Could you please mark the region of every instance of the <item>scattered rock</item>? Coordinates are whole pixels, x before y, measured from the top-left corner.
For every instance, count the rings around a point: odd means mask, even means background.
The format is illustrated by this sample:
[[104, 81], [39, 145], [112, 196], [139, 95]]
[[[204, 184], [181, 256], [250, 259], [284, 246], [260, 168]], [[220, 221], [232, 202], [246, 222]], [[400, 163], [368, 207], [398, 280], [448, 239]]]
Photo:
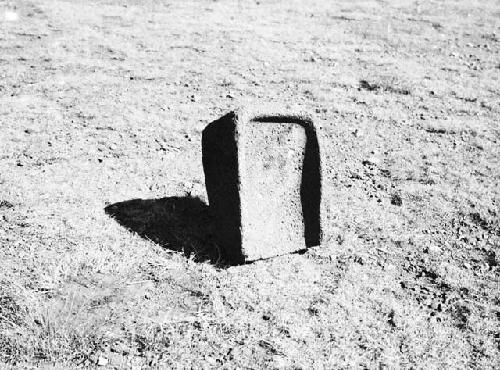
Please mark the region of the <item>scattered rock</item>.
[[436, 254], [442, 253], [441, 252], [441, 248], [436, 245], [431, 245], [427, 247], [424, 250], [425, 253]]
[[115, 342], [111, 347], [111, 351], [114, 352], [122, 354], [129, 354], [131, 351], [130, 347], [124, 343], [120, 342]]
[[393, 194], [391, 198], [391, 204], [397, 206], [402, 206], [402, 198], [397, 194]]
[[367, 159], [363, 160], [362, 164], [365, 165], [379, 165], [381, 161], [380, 160], [379, 158], [375, 156], [372, 156]]
[[0, 200], [0, 208], [13, 208], [14, 206], [15, 205], [10, 202], [5, 200]]
[[109, 362], [110, 361], [106, 358], [102, 356], [100, 356], [97, 361], [97, 365], [100, 366], [106, 366]]
[[360, 89], [366, 90], [369, 91], [375, 91], [380, 89], [380, 86], [374, 83], [372, 84], [365, 80], [361, 80], [359, 81], [360, 85]]

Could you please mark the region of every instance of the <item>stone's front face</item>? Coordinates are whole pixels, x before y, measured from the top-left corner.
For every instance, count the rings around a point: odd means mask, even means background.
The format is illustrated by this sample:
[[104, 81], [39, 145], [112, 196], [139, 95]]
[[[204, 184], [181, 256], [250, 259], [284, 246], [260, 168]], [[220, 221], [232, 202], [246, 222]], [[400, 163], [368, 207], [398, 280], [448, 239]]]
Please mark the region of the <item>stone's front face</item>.
[[241, 123], [238, 129], [239, 137], [245, 139], [239, 141], [238, 153], [239, 157], [241, 212], [242, 240], [243, 254], [247, 260], [261, 259], [305, 249], [304, 226], [300, 192], [306, 140], [305, 128], [297, 123], [250, 121]]
[[300, 115], [253, 115], [246, 112], [232, 112], [209, 124], [204, 130], [202, 137], [203, 164], [210, 209], [215, 219], [217, 241], [228, 262], [235, 264], [286, 254], [320, 244], [321, 236], [320, 210], [321, 190], [321, 180], [320, 157], [318, 139], [311, 119]]

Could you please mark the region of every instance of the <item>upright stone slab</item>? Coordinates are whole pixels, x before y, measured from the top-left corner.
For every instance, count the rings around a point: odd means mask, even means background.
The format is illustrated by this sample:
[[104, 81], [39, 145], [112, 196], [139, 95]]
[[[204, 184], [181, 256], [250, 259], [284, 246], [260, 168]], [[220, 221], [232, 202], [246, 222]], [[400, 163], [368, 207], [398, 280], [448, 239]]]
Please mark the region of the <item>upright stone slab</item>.
[[321, 239], [320, 212], [321, 188], [321, 172], [319, 146], [316, 132], [312, 119], [306, 115], [300, 114], [268, 113], [241, 110], [232, 112], [209, 124], [203, 132], [202, 141], [203, 162], [209, 205], [215, 218], [217, 239], [228, 260], [233, 263], [242, 263], [298, 251], [319, 244]]

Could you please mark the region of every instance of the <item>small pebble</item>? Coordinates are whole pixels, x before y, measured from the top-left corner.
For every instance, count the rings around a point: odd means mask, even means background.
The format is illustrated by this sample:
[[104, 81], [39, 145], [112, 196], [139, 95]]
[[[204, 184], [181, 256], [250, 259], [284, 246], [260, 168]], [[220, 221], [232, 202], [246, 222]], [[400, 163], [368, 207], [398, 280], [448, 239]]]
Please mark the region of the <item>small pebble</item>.
[[99, 366], [105, 366], [108, 364], [109, 360], [106, 358], [102, 356], [101, 355], [98, 359], [97, 364]]
[[379, 165], [381, 161], [380, 160], [379, 158], [375, 156], [372, 156], [367, 159], [363, 161], [364, 166], [365, 165], [370, 164], [375, 165]]
[[437, 254], [441, 253], [441, 248], [435, 245], [430, 245], [424, 250], [426, 253]]
[[402, 204], [402, 198], [397, 194], [393, 194], [391, 198], [391, 204], [397, 206], [401, 206]]

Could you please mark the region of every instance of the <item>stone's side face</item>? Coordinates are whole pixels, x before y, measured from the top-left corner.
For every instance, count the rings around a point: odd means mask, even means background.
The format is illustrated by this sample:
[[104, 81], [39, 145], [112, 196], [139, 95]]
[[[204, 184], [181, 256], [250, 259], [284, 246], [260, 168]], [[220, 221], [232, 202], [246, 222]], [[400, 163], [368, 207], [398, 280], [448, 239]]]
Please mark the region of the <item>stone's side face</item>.
[[210, 209], [214, 217], [218, 242], [228, 260], [234, 263], [244, 263], [241, 247], [241, 222], [240, 211], [241, 207], [239, 189], [238, 162], [235, 113], [231, 113], [211, 123], [205, 128], [202, 134], [202, 156], [206, 186]]
[[316, 132], [311, 119], [302, 115], [258, 114], [244, 111], [229, 114], [209, 124], [203, 132], [202, 143], [203, 161], [209, 205], [215, 218], [217, 239], [229, 263], [237, 264], [289, 253], [320, 244], [321, 240], [320, 210], [321, 190], [321, 172], [319, 147]]
[[242, 247], [245, 260], [254, 260], [266, 258], [305, 249], [305, 231], [300, 192], [303, 165], [306, 146], [306, 136], [304, 127], [296, 123], [284, 122], [261, 122], [252, 120], [247, 122], [241, 122], [238, 127], [239, 143], [238, 151], [239, 157], [241, 212], [242, 238]]

